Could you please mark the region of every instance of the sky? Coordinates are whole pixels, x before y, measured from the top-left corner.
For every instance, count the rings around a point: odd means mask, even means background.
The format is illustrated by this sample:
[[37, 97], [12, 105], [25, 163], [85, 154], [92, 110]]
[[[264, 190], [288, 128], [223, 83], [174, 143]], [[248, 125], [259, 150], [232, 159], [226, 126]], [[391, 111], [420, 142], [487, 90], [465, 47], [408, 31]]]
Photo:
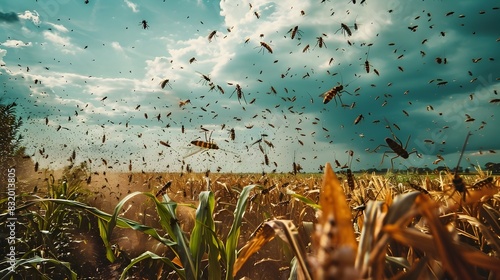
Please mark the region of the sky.
[[[17, 103], [16, 114], [24, 120], [21, 131], [28, 154], [43, 168], [53, 169], [85, 161], [92, 170], [179, 172], [188, 163], [194, 171], [247, 172], [291, 172], [294, 159], [307, 172], [316, 172], [327, 162], [350, 166], [354, 170], [391, 168], [392, 149], [386, 146], [386, 138], [392, 139], [410, 153], [408, 159], [398, 157], [393, 160], [395, 170], [418, 167], [456, 166], [467, 134], [471, 133], [461, 163], [463, 167], [499, 161], [498, 121], [500, 73], [499, 55], [500, 33], [498, 29], [500, 6], [497, 1], [375, 1], [322, 0], [272, 1], [135, 0], [113, 1], [96, 0], [82, 1], [49, 0], [45, 1], [4, 1], [0, 10], [0, 79], [2, 84], [1, 103]], [[191, 145], [196, 140], [215, 143], [220, 149], [204, 149]], [[335, 92], [335, 97], [325, 105], [323, 93]], [[232, 128], [235, 136], [234, 140], [229, 136]]]

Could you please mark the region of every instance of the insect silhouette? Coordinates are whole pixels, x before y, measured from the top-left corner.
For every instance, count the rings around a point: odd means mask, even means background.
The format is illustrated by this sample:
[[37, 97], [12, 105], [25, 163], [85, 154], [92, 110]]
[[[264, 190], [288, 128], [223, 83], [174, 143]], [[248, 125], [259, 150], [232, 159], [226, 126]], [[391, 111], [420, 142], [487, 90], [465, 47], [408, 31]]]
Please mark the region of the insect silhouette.
[[259, 52], [262, 51], [264, 55], [264, 49], [268, 51], [269, 53], [273, 53], [273, 51], [271, 47], [266, 43], [262, 41], [260, 42], [261, 50], [260, 48]]
[[237, 95], [237, 97], [240, 104], [241, 104], [241, 100], [243, 97], [243, 101], [244, 100], [246, 104], [248, 104], [245, 97], [243, 92], [242, 91], [241, 86], [238, 84], [236, 84], [235, 89], [230, 96], [230, 99], [236, 91]]
[[302, 35], [302, 31], [298, 29], [298, 26], [296, 26], [294, 27], [287, 32], [287, 33], [291, 33], [291, 37], [292, 41], [297, 35], [297, 37], [299, 40]]
[[265, 165], [269, 166], [269, 159], [267, 154], [268, 153], [264, 154], [264, 161]]
[[352, 36], [352, 32], [350, 28], [350, 27], [343, 23], [341, 23], [341, 27], [335, 32], [336, 34], [339, 30], [340, 32], [341, 30], [345, 37], [346, 33], [347, 35], [348, 36]]
[[[219, 149], [219, 146], [212, 141], [209, 136], [208, 140], [204, 141], [198, 140], [191, 141], [191, 145], [192, 144], [196, 146], [201, 147], [205, 149], [210, 149], [215, 150]], [[212, 133], [213, 132], [210, 132], [210, 136]]]
[[143, 29], [148, 29], [149, 27], [148, 22], [146, 20], [142, 20], [139, 25], [141, 25]]
[[324, 46], [326, 48], [327, 48], [326, 43], [324, 41], [323, 37], [321, 36], [317, 37], [316, 36], [317, 41], [316, 46], [320, 46], [318, 47], [321, 48]]
[[410, 182], [408, 182], [411, 188], [412, 188], [427, 195], [431, 196], [431, 194], [427, 190], [420, 186], [416, 184], [414, 184]]
[[205, 131], [205, 141], [199, 140], [194, 140], [190, 142], [193, 146], [196, 146], [201, 148], [203, 149], [199, 149], [183, 157], [184, 158], [186, 158], [195, 154], [202, 151], [213, 150], [218, 150], [219, 148], [219, 146], [211, 140], [212, 130], [210, 133], [207, 138], [207, 131]]
[[357, 125], [363, 118], [364, 120], [364, 116], [361, 114], [355, 119], [354, 124]]
[[207, 75], [203, 74], [199, 72], [198, 72], [202, 77], [199, 82], [204, 82], [201, 84], [205, 85], [210, 82], [211, 82], [211, 78]]
[[166, 194], [167, 191], [170, 187], [172, 183], [172, 181], [168, 181], [156, 194], [155, 197], [157, 198]]
[[[335, 86], [329, 90], [321, 94], [320, 97], [323, 97], [323, 104], [325, 104], [329, 103], [332, 99], [335, 101], [336, 105], [338, 105], [337, 100], [337, 96], [341, 104], [343, 105], [341, 98], [341, 93], [344, 92], [350, 94], [350, 93], [344, 90], [344, 87], [342, 83], [340, 83], [336, 86]], [[345, 85], [348, 86], [349, 84]]]
[[188, 100], [183, 100], [179, 101], [179, 107], [182, 107], [186, 105], [191, 103], [190, 99], [186, 99]]
[[308, 51], [309, 51], [309, 44], [307, 44], [304, 48], [303, 50], [302, 48], [302, 52], [304, 53]]
[[341, 104], [343, 104], [341, 98], [341, 93], [343, 90], [344, 86], [340, 84], [336, 86], [335, 86], [329, 90], [319, 96], [322, 97], [323, 97], [323, 104], [327, 104], [328, 103], [333, 99], [337, 105], [337, 96]]
[[347, 179], [347, 183], [351, 192], [355, 189], [355, 186], [354, 177], [352, 173], [351, 166], [352, 160], [354, 153], [352, 150], [348, 150], [350, 151], [345, 151], [349, 153], [349, 157], [348, 164], [345, 164], [347, 165], [341, 168], [347, 167], [346, 173]]
[[494, 188], [493, 181], [494, 181], [493, 177], [488, 177], [486, 178], [481, 180], [475, 183], [471, 186], [471, 188], [476, 189], [480, 189], [484, 187], [489, 187], [493, 186]]
[[370, 66], [371, 66], [368, 60], [369, 53], [370, 49], [369, 48], [367, 54], [364, 64], [364, 66], [367, 74], [368, 73], [370, 72]]
[[211, 42], [214, 37], [217, 37], [216, 33], [217, 31], [215, 30], [211, 32], [208, 36], [208, 41]]
[[294, 153], [292, 168], [293, 168], [292, 170], [292, 174], [295, 175], [300, 171], [299, 169], [299, 165], [296, 161], [295, 158], [295, 150]]
[[386, 154], [389, 153], [395, 153], [396, 155], [395, 157], [391, 158], [391, 169], [393, 169], [393, 160], [396, 158], [401, 157], [405, 159], [408, 159], [410, 154], [416, 153], [418, 157], [418, 154], [416, 150], [409, 152], [407, 150], [407, 148], [411, 135], [409, 135], [408, 139], [404, 147], [401, 141], [393, 132], [388, 121], [386, 120], [387, 124], [388, 124], [387, 128], [389, 128], [393, 138], [388, 138], [390, 137], [385, 138], [385, 143], [386, 141], [387, 145], [381, 144], [372, 151], [376, 152], [376, 150], [380, 147], [387, 147], [391, 149], [393, 151], [385, 151], [382, 158], [381, 165], [383, 162]]
[[229, 131], [229, 135], [231, 140], [234, 141], [235, 139], [235, 132], [234, 128], [231, 128]]
[[465, 201], [466, 197], [467, 192], [468, 193], [467, 189], [463, 180], [458, 174], [458, 169], [464, 152], [469, 138], [472, 134], [468, 132], [463, 146], [461, 152], [457, 165], [455, 169], [452, 181], [452, 183], [455, 189], [450, 196], [454, 196], [452, 195], [456, 192], [458, 192], [463, 195], [462, 196], [462, 200]]
[[172, 87], [170, 86], [169, 79], [166, 79], [162, 81], [161, 80], [160, 85], [162, 89], [166, 88], [164, 87], [168, 85], [171, 89]]
[[160, 139], [159, 143], [164, 146], [169, 147], [171, 147], [169, 141], [161, 141]]

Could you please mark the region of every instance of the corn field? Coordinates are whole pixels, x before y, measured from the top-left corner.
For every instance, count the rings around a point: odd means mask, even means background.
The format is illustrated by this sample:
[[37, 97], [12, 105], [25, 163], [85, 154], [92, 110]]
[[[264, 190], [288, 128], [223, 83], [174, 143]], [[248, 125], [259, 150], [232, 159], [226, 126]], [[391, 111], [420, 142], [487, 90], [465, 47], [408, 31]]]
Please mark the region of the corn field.
[[[96, 175], [77, 168], [68, 169], [59, 180], [49, 170], [44, 173], [45, 178], [23, 183], [24, 192], [17, 194], [18, 205], [16, 211], [23, 229], [18, 236], [23, 253], [17, 260], [15, 272], [8, 271], [5, 260], [0, 267], [0, 279], [277, 279], [500, 279], [499, 178], [478, 169], [476, 175], [457, 175], [447, 172], [425, 175], [399, 174], [336, 174], [328, 163], [323, 175], [307, 174], [174, 174], [141, 173]], [[5, 227], [7, 213], [2, 213], [0, 221]], [[467, 186], [462, 193], [456, 185], [460, 182]]]

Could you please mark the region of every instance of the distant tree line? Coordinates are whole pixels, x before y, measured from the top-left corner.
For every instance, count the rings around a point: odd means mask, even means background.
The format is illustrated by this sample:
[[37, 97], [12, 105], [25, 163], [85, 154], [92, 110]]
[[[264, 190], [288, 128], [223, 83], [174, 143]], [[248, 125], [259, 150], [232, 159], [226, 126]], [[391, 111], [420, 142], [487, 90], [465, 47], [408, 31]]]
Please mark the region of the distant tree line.
[[[455, 172], [455, 167], [451, 168], [444, 166], [439, 166], [433, 169], [426, 167], [410, 167], [407, 169], [393, 170], [396, 172], [409, 172], [418, 174], [435, 173], [448, 170], [451, 172]], [[482, 169], [484, 171], [490, 171], [494, 174], [500, 174], [500, 163], [487, 162]], [[361, 170], [369, 173], [375, 172], [376, 173], [385, 173], [389, 170], [387, 168], [379, 169], [371, 168], [366, 170]], [[460, 173], [469, 173], [474, 171], [475, 169], [458, 167], [457, 172]]]

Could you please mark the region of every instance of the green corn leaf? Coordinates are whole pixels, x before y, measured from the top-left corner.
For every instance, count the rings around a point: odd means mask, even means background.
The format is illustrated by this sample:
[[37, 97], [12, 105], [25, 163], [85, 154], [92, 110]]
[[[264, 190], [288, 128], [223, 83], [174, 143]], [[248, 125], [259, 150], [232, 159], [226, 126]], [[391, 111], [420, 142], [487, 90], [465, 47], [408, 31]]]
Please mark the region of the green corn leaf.
[[287, 190], [287, 194], [301, 201], [307, 205], [311, 207], [316, 210], [321, 209], [320, 205], [319, 205], [310, 199], [306, 197], [296, 193], [291, 190]]
[[257, 185], [249, 185], [244, 187], [240, 194], [239, 198], [237, 202], [236, 207], [234, 214], [234, 218], [233, 223], [230, 229], [226, 242], [225, 252], [226, 256], [226, 280], [233, 280], [233, 266], [236, 259], [236, 255], [238, 240], [240, 234], [240, 230], [243, 217], [246, 210], [248, 199], [250, 192]]
[[[27, 259], [18, 259], [15, 264], [14, 267], [13, 271], [16, 271], [18, 267], [23, 267], [29, 265], [36, 267], [36, 265], [41, 264], [48, 262], [65, 267], [70, 276], [72, 280], [76, 280], [77, 278], [77, 274], [71, 269], [70, 264], [69, 262], [65, 262], [54, 259], [42, 258], [38, 256], [34, 256], [34, 257]], [[12, 276], [12, 271], [8, 268], [6, 268], [0, 271], [0, 275], [4, 275], [0, 279], [1, 280], [8, 279], [10, 278], [7, 277]], [[16, 278], [12, 278], [12, 277], [10, 279], [18, 279]], [[42, 274], [42, 280], [43, 278], [44, 274], [43, 276]]]
[[151, 197], [155, 201], [158, 214], [160, 218], [160, 223], [162, 226], [176, 243], [171, 248], [180, 259], [183, 266], [186, 272], [186, 280], [192, 280], [199, 279], [198, 275], [188, 243], [177, 219], [176, 212], [177, 203], [171, 199], [166, 193], [163, 196], [164, 202], [160, 202], [152, 193], [145, 193], [146, 195]]
[[[48, 201], [56, 203], [68, 205], [72, 207], [83, 209], [99, 218], [98, 223], [101, 237], [105, 245], [107, 253], [106, 254], [109, 261], [113, 262], [115, 258], [110, 245], [111, 234], [109, 222], [111, 221], [113, 216], [105, 212], [81, 202], [61, 199], [38, 199], [34, 202], [46, 202]], [[161, 237], [155, 229], [141, 224], [135, 221], [121, 217], [115, 217], [115, 226], [122, 228], [130, 228], [144, 233], [152, 237], [167, 246], [172, 247], [176, 245], [175, 241]], [[142, 194], [152, 196], [152, 194], [148, 193], [135, 192], [126, 197], [131, 198], [131, 195], [135, 195]]]
[[131, 268], [136, 264], [146, 259], [160, 260], [161, 261], [170, 267], [175, 271], [177, 276], [182, 280], [186, 280], [186, 277], [184, 269], [182, 269], [177, 266], [169, 259], [168, 258], [159, 256], [149, 251], [146, 251], [139, 256], [131, 260], [130, 264], [124, 269], [120, 277], [120, 280], [125, 279], [127, 271]]
[[197, 271], [202, 271], [203, 269], [199, 267], [204, 253], [207, 252], [209, 260], [209, 276], [213, 279], [221, 279], [221, 272], [219, 260], [221, 254], [219, 244], [220, 243], [215, 233], [215, 224], [213, 220], [213, 213], [215, 206], [215, 201], [214, 194], [210, 191], [205, 191], [200, 193], [199, 198], [200, 203], [196, 212], [196, 222], [191, 234], [190, 247]]

